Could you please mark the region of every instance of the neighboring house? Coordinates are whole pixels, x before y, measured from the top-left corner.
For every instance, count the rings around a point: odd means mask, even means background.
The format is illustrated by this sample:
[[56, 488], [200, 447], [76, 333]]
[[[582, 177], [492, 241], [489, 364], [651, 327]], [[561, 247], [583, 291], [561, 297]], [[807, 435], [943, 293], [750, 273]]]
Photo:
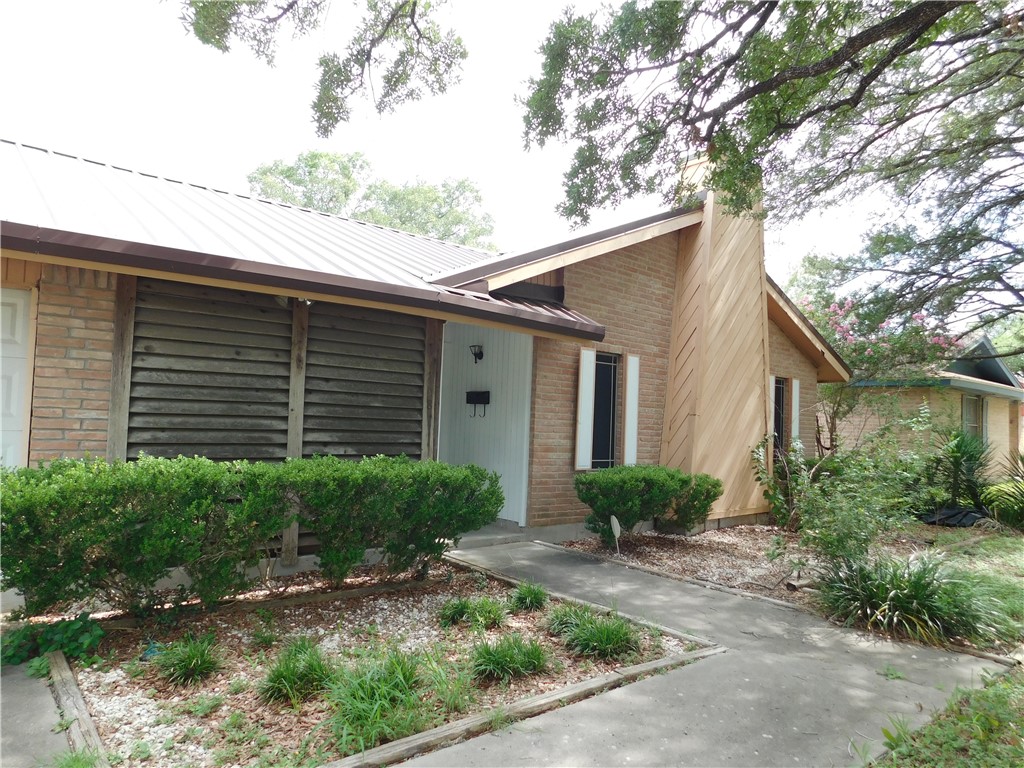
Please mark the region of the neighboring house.
[[[1024, 450], [1024, 437], [1021, 430], [1021, 417], [1024, 406], [1024, 385], [996, 355], [996, 349], [985, 335], [966, 345], [962, 356], [931, 376], [915, 381], [869, 381], [856, 383], [867, 395], [853, 412], [839, 423], [839, 435], [844, 445], [855, 445], [887, 424], [915, 416], [925, 405], [936, 429], [943, 430], [958, 427], [985, 440], [991, 447], [997, 465], [1012, 452]], [[905, 441], [912, 439], [908, 430], [900, 430]], [[930, 441], [930, 434], [918, 436]]]
[[14, 465], [66, 456], [203, 455], [218, 459], [277, 459], [316, 454], [397, 454], [479, 464], [500, 473], [506, 497], [503, 519], [553, 538], [574, 533], [587, 511], [574, 495], [574, 473], [614, 464], [659, 463], [721, 477], [726, 488], [712, 515], [712, 526], [763, 519], [767, 508], [751, 469], [751, 450], [774, 425], [784, 437], [812, 435], [817, 383], [848, 380], [848, 368], [764, 272], [762, 223], [725, 216], [711, 194], [700, 204], [528, 253], [499, 256], [358, 222], [178, 182], [4, 141], [0, 145], [3, 312], [3, 460]]

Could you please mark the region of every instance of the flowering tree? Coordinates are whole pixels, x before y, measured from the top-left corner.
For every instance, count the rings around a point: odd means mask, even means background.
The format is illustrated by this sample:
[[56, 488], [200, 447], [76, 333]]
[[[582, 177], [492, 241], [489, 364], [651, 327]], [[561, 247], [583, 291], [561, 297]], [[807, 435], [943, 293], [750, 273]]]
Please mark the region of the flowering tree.
[[837, 429], [839, 422], [863, 402], [865, 395], [864, 385], [874, 381], [890, 385], [909, 385], [934, 370], [938, 364], [953, 357], [962, 346], [959, 340], [936, 329], [940, 324], [920, 312], [905, 318], [879, 321], [859, 314], [852, 299], [839, 300], [819, 290], [816, 299], [806, 295], [800, 302], [803, 311], [854, 371], [850, 382], [819, 386], [820, 411], [818, 415], [817, 442], [819, 456], [837, 449]]

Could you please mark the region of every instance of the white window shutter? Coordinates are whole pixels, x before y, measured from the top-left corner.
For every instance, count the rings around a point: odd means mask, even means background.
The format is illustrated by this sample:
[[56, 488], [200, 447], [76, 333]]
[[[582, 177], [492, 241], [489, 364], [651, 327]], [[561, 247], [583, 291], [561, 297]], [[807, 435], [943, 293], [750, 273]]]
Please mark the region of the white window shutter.
[[575, 466], [576, 470], [592, 469], [594, 406], [596, 355], [596, 349], [581, 348], [579, 368], [576, 437], [576, 461]]
[[799, 439], [800, 414], [800, 381], [794, 378], [791, 383], [792, 400], [791, 421], [791, 439], [795, 440]]
[[624, 452], [623, 457], [625, 465], [633, 465], [637, 464], [639, 416], [639, 381], [640, 359], [638, 355], [628, 355], [626, 363], [624, 401], [625, 405], [624, 422]]

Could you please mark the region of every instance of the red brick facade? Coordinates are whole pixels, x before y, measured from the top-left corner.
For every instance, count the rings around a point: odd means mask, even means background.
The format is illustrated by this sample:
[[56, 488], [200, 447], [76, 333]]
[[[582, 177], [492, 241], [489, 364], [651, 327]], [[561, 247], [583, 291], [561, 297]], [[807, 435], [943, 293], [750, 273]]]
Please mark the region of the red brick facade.
[[[660, 459], [679, 237], [675, 233], [564, 268], [565, 303], [606, 326], [606, 338], [595, 346], [601, 352], [640, 357], [638, 464], [658, 464]], [[529, 493], [527, 525], [536, 526], [582, 522], [588, 510], [577, 498], [573, 484], [576, 431], [576, 411], [580, 344], [536, 337], [534, 344]], [[622, 405], [620, 401], [617, 416], [618, 443], [617, 458], [621, 458]]]
[[45, 265], [38, 288], [36, 337], [29, 451], [29, 464], [60, 457], [105, 456], [111, 383], [111, 368], [116, 276], [106, 272]]

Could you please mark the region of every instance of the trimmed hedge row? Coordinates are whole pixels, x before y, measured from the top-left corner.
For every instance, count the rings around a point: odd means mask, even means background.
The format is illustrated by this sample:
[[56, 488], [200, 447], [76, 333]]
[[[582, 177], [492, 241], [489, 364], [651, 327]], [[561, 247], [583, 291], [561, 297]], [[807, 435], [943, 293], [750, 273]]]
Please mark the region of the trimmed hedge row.
[[610, 521], [610, 516], [615, 515], [623, 531], [630, 531], [641, 522], [667, 517], [686, 530], [706, 521], [714, 501], [721, 496], [723, 489], [721, 481], [707, 474], [686, 474], [668, 467], [636, 465], [614, 467], [576, 475], [575, 486], [578, 498], [593, 510], [585, 520], [585, 527], [600, 536], [607, 546], [612, 547], [615, 543]]
[[60, 459], [39, 467], [3, 471], [0, 528], [3, 542], [2, 589], [18, 588], [26, 596], [26, 611], [33, 615], [63, 601], [96, 598], [137, 614], [151, 611], [157, 600], [156, 583], [180, 566], [192, 581], [180, 598], [198, 597], [206, 605], [247, 588], [246, 571], [266, 555], [267, 542], [297, 519], [320, 539], [320, 567], [329, 578], [340, 581], [363, 559], [366, 548], [381, 548], [395, 571], [441, 556], [450, 541], [495, 520], [504, 502], [497, 474], [472, 465], [458, 466], [379, 456], [356, 462], [327, 457], [289, 460], [283, 463], [217, 462], [198, 457], [170, 459], [144, 457], [132, 462]]

